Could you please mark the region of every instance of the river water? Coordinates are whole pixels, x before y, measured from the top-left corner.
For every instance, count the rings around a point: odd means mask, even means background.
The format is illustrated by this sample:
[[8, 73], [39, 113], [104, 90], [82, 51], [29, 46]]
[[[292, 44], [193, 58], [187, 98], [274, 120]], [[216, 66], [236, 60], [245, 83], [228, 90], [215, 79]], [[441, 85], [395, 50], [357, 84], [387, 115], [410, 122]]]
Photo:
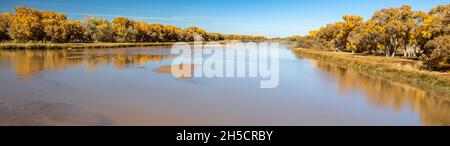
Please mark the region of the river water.
[[176, 56], [170, 55], [170, 46], [106, 49], [46, 50], [22, 50], [18, 51], [0, 50], [0, 125], [260, 125], [385, 125], [450, 125], [450, 102], [449, 98], [410, 86], [374, 77], [365, 76], [353, 71], [340, 68], [321, 62], [294, 55], [288, 46], [281, 45], [280, 49], [279, 86], [271, 89], [261, 89], [259, 78], [177, 78], [163, 70]]

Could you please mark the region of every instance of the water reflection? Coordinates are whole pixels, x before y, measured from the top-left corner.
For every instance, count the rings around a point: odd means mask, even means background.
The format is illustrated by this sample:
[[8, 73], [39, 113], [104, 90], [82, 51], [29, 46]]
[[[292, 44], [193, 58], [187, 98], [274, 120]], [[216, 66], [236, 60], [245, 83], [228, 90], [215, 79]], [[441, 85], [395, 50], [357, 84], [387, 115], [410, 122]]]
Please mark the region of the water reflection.
[[380, 108], [391, 108], [398, 112], [406, 108], [410, 108], [419, 114], [421, 123], [425, 125], [450, 125], [450, 98], [425, 91], [405, 84], [396, 83], [388, 80], [363, 75], [353, 70], [341, 68], [323, 62], [319, 62], [314, 60], [308, 60], [311, 62], [322, 71], [322, 78], [327, 82], [331, 82], [336, 81], [340, 92], [348, 94], [352, 94], [359, 90], [363, 91], [369, 103]]
[[[158, 47], [107, 49], [58, 50], [22, 50], [16, 51], [0, 50], [0, 125], [198, 125], [446, 125], [450, 124], [450, 103], [449, 98], [404, 84], [396, 83], [374, 77], [364, 76], [352, 70], [347, 70], [312, 60], [299, 59], [286, 48], [280, 49], [280, 87], [268, 90], [259, 88], [259, 80], [246, 78], [191, 78], [179, 75], [179, 79], [172, 77], [170, 62], [175, 57], [170, 55], [170, 47]], [[30, 79], [25, 82], [17, 81], [16, 76], [19, 80]], [[186, 65], [190, 67], [195, 69], [195, 65]]]
[[[0, 59], [4, 62], [8, 61], [11, 66], [5, 65], [1, 65], [0, 68], [11, 67], [15, 72], [18, 79], [29, 79], [34, 76], [38, 75], [42, 71], [57, 71], [73, 67], [76, 68], [83, 68], [89, 71], [94, 70], [100, 66], [105, 66], [109, 65], [113, 66], [117, 69], [123, 69], [135, 66], [144, 65], [149, 62], [159, 62], [163, 60], [173, 58], [173, 56], [162, 53], [150, 53], [146, 54], [142, 52], [139, 54], [134, 53], [128, 49], [118, 49], [109, 54], [107, 50], [95, 50], [72, 50], [68, 51], [64, 50], [16, 50], [12, 51], [8, 50], [4, 50], [0, 51]], [[159, 50], [151, 50], [155, 52]], [[125, 50], [127, 51], [120, 51]], [[144, 67], [146, 66], [139, 66]]]
[[[178, 65], [178, 68], [175, 64], [175, 66], [171, 65], [167, 65], [159, 67], [153, 70], [155, 71], [155, 72], [164, 74], [168, 74], [172, 75], [177, 78], [185, 79], [189, 78], [193, 78], [194, 72], [194, 71], [198, 66], [199, 65], [189, 64], [190, 65], [184, 64], [186, 65]], [[172, 71], [172, 67], [175, 67], [180, 69], [178, 70]]]

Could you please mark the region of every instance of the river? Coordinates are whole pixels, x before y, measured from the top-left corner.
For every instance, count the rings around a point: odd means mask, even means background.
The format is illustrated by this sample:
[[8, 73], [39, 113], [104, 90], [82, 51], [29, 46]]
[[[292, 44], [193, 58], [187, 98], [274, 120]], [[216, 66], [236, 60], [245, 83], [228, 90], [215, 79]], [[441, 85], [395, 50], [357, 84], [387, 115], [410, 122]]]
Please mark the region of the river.
[[272, 125], [288, 125], [292, 126], [303, 125], [450, 125], [450, 102], [449, 98], [413, 87], [405, 84], [397, 83], [375, 77], [364, 76], [354, 71], [335, 67], [326, 63], [294, 55], [288, 46], [282, 45], [280, 49], [279, 86], [271, 89], [260, 88], [259, 78], [177, 78], [163, 71], [162, 67], [169, 65], [175, 56], [170, 54], [170, 46], [104, 49], [44, 50], [0, 50], [0, 125], [194, 125], [257, 125], [261, 126]]

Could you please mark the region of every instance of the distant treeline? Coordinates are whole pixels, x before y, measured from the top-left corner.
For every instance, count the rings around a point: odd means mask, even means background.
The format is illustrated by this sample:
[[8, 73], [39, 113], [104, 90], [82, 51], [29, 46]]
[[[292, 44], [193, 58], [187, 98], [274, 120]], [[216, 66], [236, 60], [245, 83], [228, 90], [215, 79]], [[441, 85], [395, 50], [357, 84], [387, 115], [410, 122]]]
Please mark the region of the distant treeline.
[[184, 29], [168, 25], [156, 24], [149, 24], [144, 21], [136, 21], [128, 19], [124, 17], [117, 17], [110, 22], [105, 19], [90, 17], [86, 17], [83, 21], [73, 20], [68, 20], [66, 15], [50, 11], [38, 10], [22, 6], [17, 6], [14, 10], [15, 14], [7, 13], [0, 14], [0, 41], [25, 42], [50, 42], [55, 43], [78, 42], [173, 42], [184, 41], [189, 42], [194, 41], [194, 35], [200, 35], [204, 41], [238, 40], [245, 41], [263, 41], [267, 39], [262, 36], [238, 35], [228, 35], [217, 33], [211, 33], [194, 26], [190, 27]]
[[392, 57], [400, 54], [406, 57], [419, 58], [423, 60], [426, 68], [434, 70], [450, 70], [450, 4], [445, 5], [439, 5], [428, 12], [418, 11], [413, 11], [410, 6], [403, 6], [399, 8], [387, 8], [375, 12], [371, 19], [364, 21], [362, 17], [358, 16], [343, 16], [344, 21], [326, 25], [318, 30], [312, 30], [306, 37], [295, 36], [288, 39], [296, 41], [300, 47], [342, 51], [346, 52], [365, 53], [375, 55], [384, 55], [388, 57]]

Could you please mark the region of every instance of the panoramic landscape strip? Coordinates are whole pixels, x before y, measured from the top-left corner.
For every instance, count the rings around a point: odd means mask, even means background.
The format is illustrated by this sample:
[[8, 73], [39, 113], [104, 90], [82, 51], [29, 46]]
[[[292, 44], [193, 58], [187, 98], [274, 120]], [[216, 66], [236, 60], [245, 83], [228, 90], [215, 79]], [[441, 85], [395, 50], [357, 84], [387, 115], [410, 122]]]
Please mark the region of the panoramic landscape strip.
[[[0, 126], [57, 125], [140, 125], [163, 126], [257, 126], [402, 125], [450, 125], [450, 3], [446, 1], [404, 1], [362, 2], [354, 0], [340, 1], [266, 1], [262, 2], [196, 1], [174, 0], [169, 3], [160, 1], [121, 2], [61, 1], [46, 0], [42, 1], [18, 1], [2, 2], [0, 12]], [[184, 131], [179, 140], [188, 140], [190, 132]], [[208, 133], [200, 131], [205, 137], [211, 138]], [[274, 130], [274, 139], [279, 134]]]
[[[351, 66], [361, 71], [375, 75], [409, 83], [430, 89], [445, 92], [449, 92], [450, 76], [447, 72], [450, 68], [450, 55], [449, 51], [450, 41], [449, 27], [450, 19], [450, 4], [436, 6], [428, 12], [420, 11], [413, 11], [410, 6], [403, 6], [399, 8], [388, 8], [377, 11], [371, 18], [365, 21], [359, 16], [343, 16], [343, 22], [339, 22], [325, 26], [318, 30], [312, 30], [308, 36], [294, 36], [289, 38], [281, 39], [302, 48], [306, 48], [342, 52], [350, 52], [354, 54], [360, 54], [358, 60], [354, 60]], [[258, 42], [270, 40], [262, 36], [238, 35], [226, 35], [218, 33], [210, 33], [195, 26], [183, 29], [168, 25], [150, 24], [144, 21], [136, 21], [121, 17], [114, 18], [111, 22], [103, 18], [87, 17], [83, 21], [73, 20], [68, 20], [64, 14], [51, 11], [39, 10], [22, 6], [17, 6], [12, 14], [7, 12], [0, 15], [0, 49], [62, 49], [140, 47], [164, 45], [172, 45], [176, 42], [194, 42], [194, 35], [199, 35], [205, 41], [228, 41], [237, 40], [249, 42]], [[341, 62], [335, 60], [326, 53], [314, 52], [295, 48], [294, 52], [311, 57], [318, 54], [330, 62]], [[376, 58], [384, 62], [384, 67], [361, 63], [365, 61], [373, 61], [371, 57], [362, 57], [367, 55], [378, 56], [387, 56]], [[442, 73], [433, 73], [426, 70], [440, 71]], [[403, 58], [395, 61], [389, 57]], [[340, 57], [344, 59], [352, 60], [352, 57]], [[280, 41], [275, 38], [270, 41]], [[393, 67], [392, 63], [399, 64]]]

